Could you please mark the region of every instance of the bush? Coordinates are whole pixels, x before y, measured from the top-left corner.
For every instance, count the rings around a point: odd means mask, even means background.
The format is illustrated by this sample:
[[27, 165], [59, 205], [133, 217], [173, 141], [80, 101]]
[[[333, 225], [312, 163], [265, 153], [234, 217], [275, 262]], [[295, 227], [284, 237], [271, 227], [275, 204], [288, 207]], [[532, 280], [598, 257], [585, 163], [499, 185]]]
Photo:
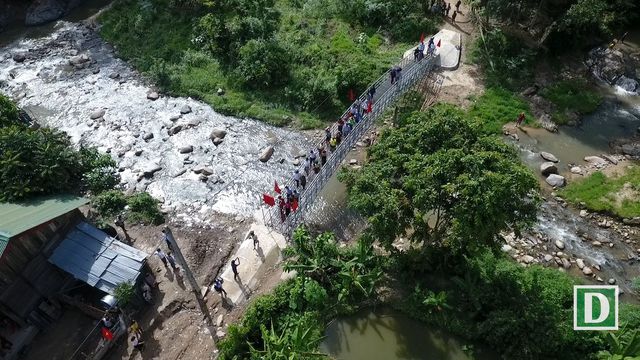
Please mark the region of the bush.
[[114, 296], [116, 299], [119, 307], [124, 308], [128, 306], [133, 300], [135, 296], [135, 287], [130, 283], [125, 282], [118, 284], [114, 290]]
[[289, 77], [289, 57], [286, 50], [275, 40], [270, 40], [254, 39], [249, 41], [240, 48], [236, 75], [244, 86], [251, 88], [262, 89], [267, 89], [281, 85], [287, 82]]
[[94, 197], [92, 201], [92, 205], [98, 212], [102, 217], [112, 217], [123, 211], [127, 203], [127, 199], [121, 191], [117, 190], [110, 190], [102, 193]]
[[19, 111], [15, 104], [8, 98], [0, 93], [0, 128], [5, 127], [12, 125], [19, 125]]
[[0, 128], [0, 192], [0, 202], [13, 201], [39, 195], [57, 194], [65, 192], [77, 192], [82, 178], [82, 166], [79, 155], [73, 148], [69, 138], [65, 133], [45, 128], [32, 130], [17, 126]]
[[127, 204], [129, 207], [129, 213], [128, 217], [131, 222], [140, 222], [158, 225], [164, 222], [164, 217], [160, 211], [159, 212], [158, 202], [146, 192], [137, 193], [127, 199]]
[[80, 156], [83, 169], [83, 182], [87, 189], [94, 195], [114, 188], [118, 183], [120, 178], [116, 171], [116, 163], [109, 155], [100, 153], [94, 148], [82, 148], [80, 151]]

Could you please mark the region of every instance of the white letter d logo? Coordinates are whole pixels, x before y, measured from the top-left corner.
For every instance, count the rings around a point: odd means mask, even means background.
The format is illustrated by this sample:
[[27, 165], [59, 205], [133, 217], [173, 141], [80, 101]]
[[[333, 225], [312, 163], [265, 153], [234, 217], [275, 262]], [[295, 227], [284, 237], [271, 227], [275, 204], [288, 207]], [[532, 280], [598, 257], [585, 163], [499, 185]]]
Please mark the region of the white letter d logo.
[[[584, 319], [585, 323], [593, 323], [591, 324], [600, 323], [608, 317], [610, 309], [610, 305], [608, 300], [606, 296], [600, 293], [586, 293], [584, 301], [585, 301], [584, 312], [585, 310], [585, 317]], [[600, 305], [600, 312], [595, 320], [593, 317], [593, 298], [596, 297]]]

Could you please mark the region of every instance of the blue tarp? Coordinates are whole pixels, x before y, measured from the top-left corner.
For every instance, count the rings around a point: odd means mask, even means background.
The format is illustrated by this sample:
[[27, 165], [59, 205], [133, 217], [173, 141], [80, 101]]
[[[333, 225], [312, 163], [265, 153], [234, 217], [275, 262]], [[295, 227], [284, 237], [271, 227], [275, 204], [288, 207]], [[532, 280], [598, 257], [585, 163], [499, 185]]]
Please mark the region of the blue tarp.
[[112, 295], [115, 288], [119, 283], [126, 282], [134, 283], [138, 277], [146, 260], [147, 254], [121, 242], [109, 236], [100, 230], [85, 222], [80, 222], [66, 237], [49, 258], [49, 262], [74, 276], [75, 278]]

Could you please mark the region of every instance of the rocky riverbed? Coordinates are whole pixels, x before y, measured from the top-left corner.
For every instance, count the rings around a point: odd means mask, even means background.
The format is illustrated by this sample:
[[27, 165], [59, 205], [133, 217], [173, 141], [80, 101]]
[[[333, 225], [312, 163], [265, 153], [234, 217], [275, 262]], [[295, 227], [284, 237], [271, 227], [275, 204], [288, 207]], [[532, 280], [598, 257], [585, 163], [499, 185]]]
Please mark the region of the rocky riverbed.
[[[102, 41], [93, 29], [83, 25], [59, 22], [52, 34], [36, 39], [23, 39], [6, 46], [0, 53], [0, 90], [14, 99], [43, 125], [59, 129], [68, 133], [75, 144], [93, 146], [110, 154], [117, 162], [124, 190], [147, 191], [162, 202], [164, 210], [175, 214], [188, 223], [209, 223], [216, 212], [246, 216], [252, 215], [260, 206], [260, 193], [271, 190], [274, 180], [282, 181], [293, 169], [292, 160], [311, 146], [314, 140], [302, 133], [281, 128], [276, 128], [257, 121], [220, 115], [208, 105], [193, 99], [164, 96], [145, 83], [144, 79], [125, 62], [116, 57], [111, 46]], [[269, 161], [263, 155], [273, 152]]]

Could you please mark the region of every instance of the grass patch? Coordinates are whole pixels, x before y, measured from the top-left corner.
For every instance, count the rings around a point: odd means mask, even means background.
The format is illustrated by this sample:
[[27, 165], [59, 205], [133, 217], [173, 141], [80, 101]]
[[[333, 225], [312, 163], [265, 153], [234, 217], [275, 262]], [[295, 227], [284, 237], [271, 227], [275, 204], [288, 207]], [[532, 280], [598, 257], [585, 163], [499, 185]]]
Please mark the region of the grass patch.
[[488, 88], [483, 94], [475, 99], [469, 111], [469, 115], [478, 120], [481, 124], [481, 128], [483, 132], [488, 133], [501, 134], [503, 125], [509, 122], [515, 121], [518, 115], [522, 112], [526, 114], [525, 124], [532, 124], [534, 118], [530, 111], [529, 104], [510, 91], [503, 88]]
[[630, 218], [640, 216], [640, 169], [637, 165], [624, 171], [626, 172], [620, 176], [614, 177], [608, 177], [601, 172], [596, 172], [581, 181], [571, 183], [560, 192], [565, 198], [574, 203], [585, 202], [588, 209], [614, 214], [624, 218]]
[[[120, 56], [128, 61], [152, 80], [166, 93], [176, 96], [188, 96], [202, 100], [222, 114], [254, 118], [278, 126], [289, 125], [304, 129], [321, 127], [341, 114], [348, 104], [348, 95], [350, 88], [357, 94], [365, 90], [366, 86], [387, 70], [419, 37], [421, 32], [428, 34], [435, 32], [438, 19], [408, 15], [422, 11], [420, 4], [404, 0], [393, 0], [387, 5], [394, 8], [401, 3], [403, 11], [386, 11], [365, 8], [364, 3], [345, 3], [335, 0], [316, 0], [300, 1], [276, 0], [272, 6], [278, 14], [274, 33], [263, 35], [251, 32], [272, 20], [251, 18], [255, 23], [248, 27], [241, 9], [254, 8], [243, 0], [232, 6], [228, 12], [216, 11], [216, 6], [225, 6], [230, 1], [118, 0], [100, 18], [102, 36], [115, 46]], [[241, 49], [254, 39], [267, 42], [277, 50], [270, 53], [263, 47], [263, 56], [247, 59]], [[221, 21], [232, 35], [215, 30], [215, 21], [207, 27], [203, 25], [203, 19], [215, 19], [237, 10], [241, 16]], [[230, 51], [220, 51], [220, 45], [211, 46], [217, 35], [228, 36], [231, 42], [222, 44]], [[220, 87], [226, 92], [222, 97], [216, 94]], [[255, 80], [271, 79], [270, 83]], [[265, 6], [265, 1], [255, 6]], [[344, 16], [349, 13], [360, 16]], [[401, 28], [392, 24], [403, 24]]]
[[552, 119], [559, 124], [567, 124], [570, 118], [569, 114], [574, 113], [581, 115], [587, 114], [593, 112], [602, 103], [602, 97], [585, 81], [581, 79], [574, 79], [570, 80], [565, 80], [557, 82], [542, 91], [542, 96], [551, 102], [556, 106], [556, 112], [552, 115]]

